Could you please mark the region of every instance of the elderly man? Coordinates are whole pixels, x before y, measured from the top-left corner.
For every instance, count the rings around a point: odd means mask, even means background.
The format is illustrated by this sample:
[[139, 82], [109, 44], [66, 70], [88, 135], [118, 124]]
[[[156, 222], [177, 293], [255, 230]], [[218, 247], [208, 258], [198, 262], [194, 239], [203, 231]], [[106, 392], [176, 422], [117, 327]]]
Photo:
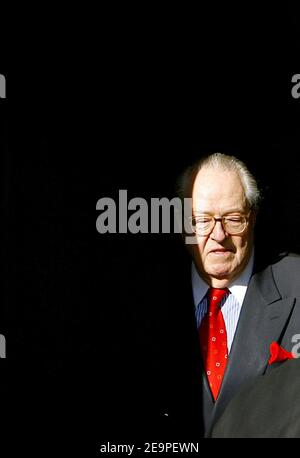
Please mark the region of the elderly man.
[[196, 239], [194, 243], [188, 246], [193, 259], [192, 272], [192, 284], [203, 369], [203, 391], [202, 395], [205, 430], [209, 431], [212, 425], [243, 384], [267, 371], [270, 354], [270, 345], [274, 342], [280, 343], [287, 351], [291, 351], [293, 336], [300, 332], [300, 286], [299, 282], [300, 258], [295, 256], [286, 256], [261, 272], [257, 272], [254, 242], [254, 229], [260, 196], [256, 181], [244, 164], [236, 158], [218, 153], [203, 159], [197, 164], [186, 171], [181, 180], [181, 191], [185, 197], [192, 197], [192, 225]]
[[[114, 337], [111, 346], [117, 349], [117, 366], [110, 365], [109, 389], [115, 394], [110, 401], [108, 410], [113, 413], [112, 421], [115, 428], [117, 418], [122, 432], [125, 425], [129, 425], [131, 432], [138, 428], [142, 430], [145, 439], [150, 440], [150, 430], [154, 438], [195, 440], [208, 435], [230, 401], [245, 384], [271, 370], [280, 363], [269, 364], [271, 345], [281, 345], [282, 351], [291, 352], [295, 335], [300, 334], [300, 258], [295, 255], [285, 255], [278, 257], [262, 269], [260, 261], [261, 253], [254, 241], [254, 229], [260, 197], [256, 181], [244, 164], [236, 158], [217, 153], [202, 159], [183, 174], [180, 181], [180, 195], [192, 200], [191, 231], [185, 238], [187, 244], [158, 246], [158, 252], [144, 253], [140, 250], [136, 259], [133, 252], [126, 258], [126, 269], [122, 268], [122, 260], [118, 259], [113, 263], [123, 275], [114, 276], [112, 285], [114, 306]], [[129, 423], [128, 416], [134, 421]]]

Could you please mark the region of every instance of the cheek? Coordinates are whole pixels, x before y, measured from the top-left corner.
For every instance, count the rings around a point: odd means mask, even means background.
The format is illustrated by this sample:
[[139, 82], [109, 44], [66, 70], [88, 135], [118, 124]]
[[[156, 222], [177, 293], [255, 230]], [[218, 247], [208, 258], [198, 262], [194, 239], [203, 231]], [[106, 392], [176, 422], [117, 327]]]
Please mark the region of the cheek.
[[198, 239], [198, 243], [197, 247], [198, 253], [199, 253], [201, 257], [205, 256], [208, 251], [208, 238], [203, 238], [205, 237]]
[[252, 244], [250, 239], [245, 237], [243, 238], [238, 238], [233, 242], [235, 246], [236, 250], [236, 257], [240, 260], [242, 260], [247, 254], [251, 248]]
[[196, 262], [197, 262], [201, 261], [201, 265], [205, 260], [205, 258], [208, 250], [206, 248], [207, 242], [207, 238], [198, 238], [197, 240], [197, 244], [191, 245], [189, 247], [190, 253], [191, 251], [192, 256]]
[[241, 249], [246, 249], [252, 245], [252, 238], [249, 236], [245, 237], [241, 237], [237, 242], [237, 246]]

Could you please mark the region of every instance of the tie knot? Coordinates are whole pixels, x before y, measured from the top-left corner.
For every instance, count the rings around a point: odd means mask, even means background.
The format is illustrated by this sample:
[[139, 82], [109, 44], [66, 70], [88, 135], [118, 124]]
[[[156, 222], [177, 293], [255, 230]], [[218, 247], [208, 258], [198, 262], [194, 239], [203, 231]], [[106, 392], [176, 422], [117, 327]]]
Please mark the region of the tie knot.
[[208, 291], [208, 307], [211, 312], [217, 311], [219, 308], [221, 302], [229, 293], [229, 292], [228, 288], [223, 289], [211, 288]]

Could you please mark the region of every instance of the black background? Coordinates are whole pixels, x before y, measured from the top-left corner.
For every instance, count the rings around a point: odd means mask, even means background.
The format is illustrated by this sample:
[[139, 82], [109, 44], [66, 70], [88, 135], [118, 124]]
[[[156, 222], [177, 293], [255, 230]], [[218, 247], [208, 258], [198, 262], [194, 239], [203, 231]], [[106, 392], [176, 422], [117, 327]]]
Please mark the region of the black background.
[[85, 429], [82, 435], [88, 437], [95, 427], [98, 435], [98, 423], [92, 417], [113, 394], [108, 388], [112, 377], [108, 371], [116, 364], [111, 335], [115, 318], [114, 290], [121, 275], [131, 281], [135, 272], [125, 267], [127, 260], [137, 257], [143, 264], [143, 252], [151, 253], [152, 257], [172, 252], [176, 237], [171, 235], [95, 235], [95, 222], [90, 210], [101, 197], [118, 197], [118, 189], [128, 189], [128, 197], [174, 197], [174, 181], [183, 168], [204, 153], [220, 151], [236, 155], [247, 163], [258, 179], [265, 196], [257, 229], [260, 243], [268, 249], [300, 251], [298, 231], [300, 221], [299, 100], [291, 97], [291, 77], [299, 71], [299, 7], [230, 7], [211, 4], [211, 7], [173, 6], [146, 7], [118, 6], [112, 11], [102, 10], [93, 21], [90, 17], [75, 21], [68, 17], [49, 24], [40, 19], [37, 29], [15, 40], [13, 30], [5, 36], [7, 46], [3, 48], [0, 71], [7, 79], [7, 100], [1, 100], [1, 189], [3, 282], [1, 331], [7, 339], [7, 359], [2, 361], [3, 370], [2, 385], [9, 401], [14, 399], [17, 412], [23, 411], [19, 421], [21, 430], [33, 405], [38, 413], [47, 412], [48, 424], [40, 429], [47, 435], [53, 424], [68, 439], [66, 424]]

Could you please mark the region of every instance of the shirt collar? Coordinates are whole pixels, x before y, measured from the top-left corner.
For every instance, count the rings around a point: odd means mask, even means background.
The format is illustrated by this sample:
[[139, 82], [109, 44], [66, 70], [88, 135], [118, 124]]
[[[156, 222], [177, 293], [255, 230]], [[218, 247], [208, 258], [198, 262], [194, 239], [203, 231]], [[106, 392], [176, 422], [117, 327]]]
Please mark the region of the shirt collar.
[[[242, 305], [253, 270], [254, 260], [254, 250], [252, 250], [252, 254], [246, 267], [243, 271], [228, 287], [230, 291], [236, 298], [240, 306]], [[194, 262], [192, 262], [192, 286], [194, 302], [196, 308], [201, 301], [202, 301], [208, 290], [209, 286], [202, 278], [198, 273], [196, 268]]]

